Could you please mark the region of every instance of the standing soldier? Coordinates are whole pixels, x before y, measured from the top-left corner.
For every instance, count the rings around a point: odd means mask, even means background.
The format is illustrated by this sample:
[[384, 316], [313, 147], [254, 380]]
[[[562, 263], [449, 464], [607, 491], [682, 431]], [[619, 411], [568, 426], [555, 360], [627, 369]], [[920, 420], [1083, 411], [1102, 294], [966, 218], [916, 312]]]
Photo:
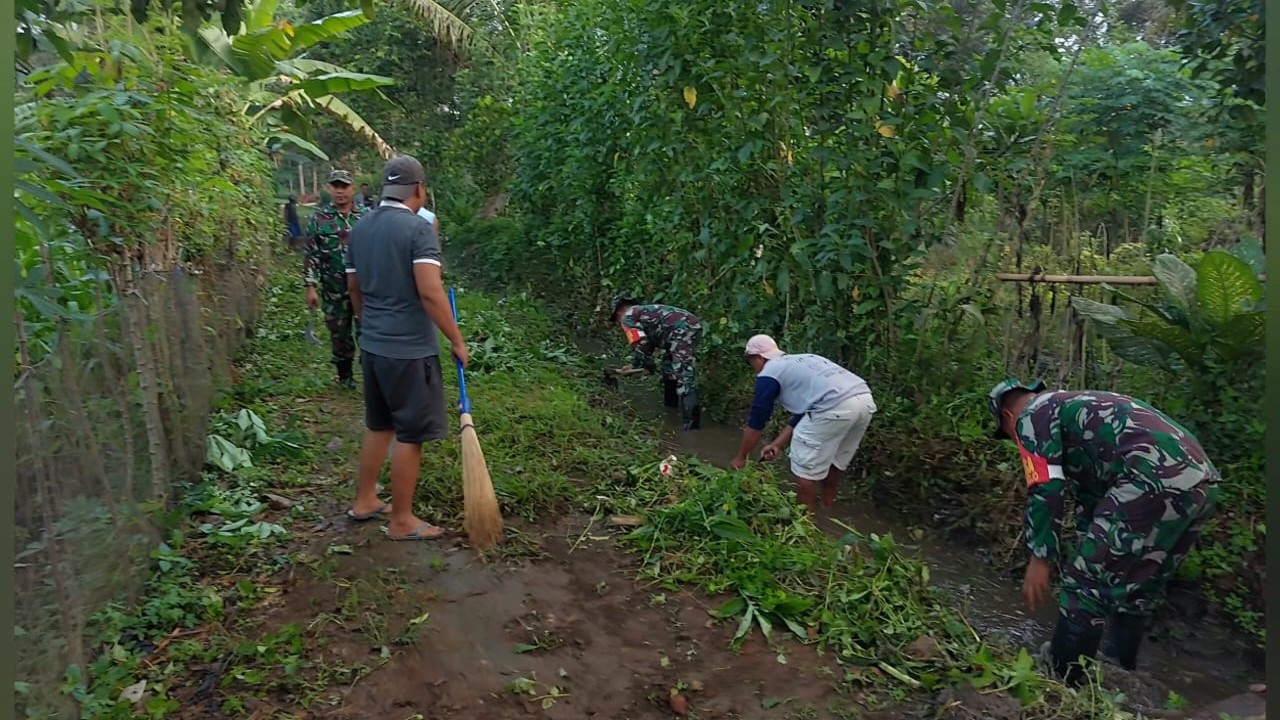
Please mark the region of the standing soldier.
[[1055, 634], [1042, 650], [1054, 672], [1074, 686], [1083, 678], [1078, 659], [1095, 657], [1108, 619], [1112, 622], [1105, 654], [1126, 670], [1134, 670], [1150, 605], [1162, 591], [1198, 538], [1201, 528], [1216, 506], [1220, 476], [1195, 437], [1175, 421], [1142, 401], [1115, 393], [1095, 391], [1046, 391], [1042, 381], [1027, 386], [1015, 380], [1004, 380], [989, 393], [989, 407], [997, 422], [996, 439], [1013, 439], [1021, 454], [1028, 494], [1025, 515], [1026, 544], [1031, 556], [1024, 578], [1023, 595], [1033, 610], [1048, 596], [1051, 564], [1059, 555], [1057, 528], [1068, 494], [1075, 496], [1078, 549], [1064, 572]]
[[331, 342], [332, 356], [331, 362], [336, 366], [338, 383], [347, 388], [354, 389], [353, 364], [359, 328], [354, 318], [346, 280], [344, 256], [351, 228], [365, 211], [352, 201], [352, 176], [345, 170], [332, 170], [327, 185], [332, 202], [320, 206], [308, 222], [304, 248], [304, 280], [306, 287], [306, 303], [312, 308], [322, 305]]
[[632, 365], [614, 370], [616, 375], [626, 375], [641, 371], [651, 375], [656, 368], [652, 356], [657, 349], [664, 349], [662, 375], [664, 386], [664, 404], [668, 407], [681, 407], [683, 430], [695, 430], [700, 428], [700, 405], [697, 393], [695, 373], [695, 356], [702, 337], [702, 327], [699, 318], [687, 311], [673, 306], [657, 304], [639, 304], [626, 296], [618, 295], [612, 302], [611, 319], [620, 325], [633, 351]]

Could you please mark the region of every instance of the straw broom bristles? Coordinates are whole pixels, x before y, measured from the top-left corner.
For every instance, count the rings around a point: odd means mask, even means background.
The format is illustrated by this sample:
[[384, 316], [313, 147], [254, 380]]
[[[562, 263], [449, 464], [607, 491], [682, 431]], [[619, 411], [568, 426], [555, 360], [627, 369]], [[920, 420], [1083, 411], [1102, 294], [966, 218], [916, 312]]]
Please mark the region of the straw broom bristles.
[[481, 551], [494, 547], [503, 537], [503, 519], [478, 437], [470, 413], [462, 413], [460, 417], [461, 431], [461, 450], [464, 504], [464, 529], [473, 547]]

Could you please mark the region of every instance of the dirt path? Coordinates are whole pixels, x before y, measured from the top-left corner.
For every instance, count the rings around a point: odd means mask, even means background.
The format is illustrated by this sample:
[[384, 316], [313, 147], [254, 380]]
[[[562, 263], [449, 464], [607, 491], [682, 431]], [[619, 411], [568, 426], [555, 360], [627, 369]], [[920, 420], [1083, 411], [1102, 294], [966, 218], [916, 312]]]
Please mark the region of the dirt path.
[[[869, 715], [866, 706], [834, 690], [841, 671], [810, 650], [787, 642], [780, 653], [752, 639], [738, 653], [729, 649], [731, 630], [714, 624], [706, 608], [716, 606], [693, 593], [640, 587], [634, 581], [634, 560], [614, 547], [610, 531], [580, 515], [556, 523], [520, 528], [526, 537], [540, 536], [536, 558], [517, 564], [483, 564], [451, 538], [437, 544], [388, 543], [377, 527], [351, 527], [335, 504], [334, 526], [314, 538], [310, 555], [331, 562], [300, 561], [313, 569], [296, 571], [281, 587], [282, 602], [263, 612], [260, 630], [267, 637], [289, 624], [300, 627], [317, 653], [310, 659], [321, 667], [369, 667], [368, 674], [347, 686], [331, 686], [317, 696], [311, 712], [323, 717], [456, 718], [670, 718], [673, 693], [685, 698], [691, 718], [805, 718], [902, 717], [901, 711]], [[351, 555], [329, 555], [328, 547], [350, 545]]]

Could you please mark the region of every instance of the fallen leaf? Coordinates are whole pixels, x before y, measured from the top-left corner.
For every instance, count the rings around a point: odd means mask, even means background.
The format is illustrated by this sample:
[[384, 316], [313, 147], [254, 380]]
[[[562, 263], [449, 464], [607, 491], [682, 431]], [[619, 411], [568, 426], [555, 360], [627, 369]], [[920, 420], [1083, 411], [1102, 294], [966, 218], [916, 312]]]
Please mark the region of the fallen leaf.
[[922, 635], [907, 646], [904, 650], [904, 654], [908, 657], [915, 660], [922, 661], [932, 660], [940, 654], [941, 650], [939, 643], [932, 637], [928, 635]]
[[123, 689], [119, 697], [119, 702], [137, 703], [141, 701], [144, 695], [147, 682], [145, 679]]
[[695, 88], [687, 86], [683, 90], [683, 98], [689, 108], [693, 109], [697, 101], [697, 92]]
[[296, 501], [283, 496], [270, 493], [265, 493], [264, 498], [272, 509], [279, 511], [288, 510], [298, 503]]

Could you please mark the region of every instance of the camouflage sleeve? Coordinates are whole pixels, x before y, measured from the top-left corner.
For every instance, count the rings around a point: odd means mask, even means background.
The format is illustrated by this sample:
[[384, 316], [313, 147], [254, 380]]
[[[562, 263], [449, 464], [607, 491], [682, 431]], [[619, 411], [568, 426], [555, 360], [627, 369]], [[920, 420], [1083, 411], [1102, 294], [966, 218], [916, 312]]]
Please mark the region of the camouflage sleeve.
[[623, 330], [631, 347], [633, 355], [632, 360], [632, 366], [636, 368], [653, 368], [654, 363], [652, 359], [653, 347], [651, 340], [630, 315], [624, 315], [621, 319]]
[[1058, 555], [1057, 525], [1063, 514], [1065, 483], [1062, 479], [1053, 479], [1029, 488], [1025, 514], [1026, 546], [1032, 556], [1051, 561]]
[[1028, 494], [1024, 518], [1027, 549], [1033, 557], [1052, 561], [1058, 554], [1057, 526], [1063, 515], [1066, 485], [1062, 467], [1061, 425], [1054, 408], [1044, 408], [1020, 419], [1017, 429], [1017, 439], [1026, 481]]
[[303, 253], [304, 285], [309, 286], [314, 286], [318, 284], [319, 272], [319, 257], [316, 237], [318, 228], [313, 215], [308, 221], [304, 232]]

